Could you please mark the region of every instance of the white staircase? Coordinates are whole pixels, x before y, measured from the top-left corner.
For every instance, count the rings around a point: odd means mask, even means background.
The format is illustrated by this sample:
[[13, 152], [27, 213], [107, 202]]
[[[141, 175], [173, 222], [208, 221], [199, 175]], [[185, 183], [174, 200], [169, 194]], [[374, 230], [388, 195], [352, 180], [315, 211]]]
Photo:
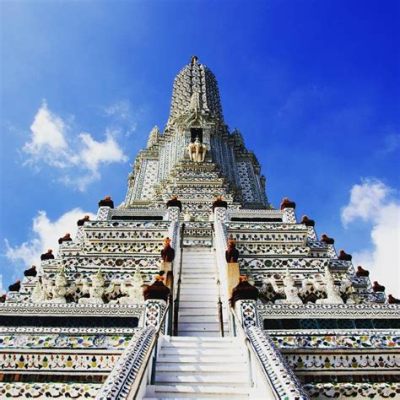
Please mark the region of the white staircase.
[[[164, 337], [159, 341], [161, 347], [157, 356], [155, 380], [155, 384], [147, 386], [145, 400], [160, 399], [250, 399], [251, 390], [247, 349], [234, 337], [221, 337], [221, 332], [218, 311], [218, 279], [213, 250], [209, 247], [185, 247], [183, 251], [181, 286], [179, 302], [178, 327], [178, 336]], [[224, 309], [224, 331], [227, 335], [227, 313]]]
[[214, 337], [221, 336], [221, 331], [218, 312], [218, 289], [217, 280], [218, 280], [214, 254], [211, 248], [207, 247], [185, 247], [183, 251], [181, 286], [179, 304], [178, 329], [178, 336]]
[[158, 355], [156, 367], [155, 385], [147, 386], [146, 400], [157, 399], [202, 399], [206, 398], [213, 399], [250, 399], [249, 366], [245, 351], [235, 338], [201, 337], [170, 337], [169, 341], [165, 339]]

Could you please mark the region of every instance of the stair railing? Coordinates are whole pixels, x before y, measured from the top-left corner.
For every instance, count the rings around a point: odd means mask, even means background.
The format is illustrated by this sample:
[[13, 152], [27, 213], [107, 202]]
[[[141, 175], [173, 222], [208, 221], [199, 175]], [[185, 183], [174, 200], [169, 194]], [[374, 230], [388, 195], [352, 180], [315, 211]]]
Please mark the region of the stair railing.
[[247, 357], [249, 366], [248, 371], [248, 377], [250, 384], [252, 388], [255, 386], [253, 370], [252, 365], [253, 367], [252, 356], [252, 351], [249, 340], [243, 328], [240, 324], [237, 324], [237, 317], [234, 309], [230, 306], [231, 328], [232, 326], [233, 336], [238, 337], [243, 341], [246, 347], [247, 351]]
[[233, 308], [230, 308], [232, 322], [235, 331], [235, 335], [241, 338], [247, 348], [249, 364], [249, 377], [252, 387], [258, 388], [258, 381], [263, 379], [264, 389], [259, 387], [265, 394], [265, 388], [269, 388], [272, 392], [274, 399], [281, 400], [291, 399], [298, 400], [309, 400], [309, 396], [304, 391], [300, 383], [280, 352], [276, 347], [269, 336], [258, 327], [252, 326], [245, 328], [242, 325]]
[[174, 262], [173, 260], [172, 265], [172, 280], [170, 290], [170, 295], [169, 300], [171, 307], [167, 322], [167, 327], [166, 331], [169, 336], [173, 336], [174, 324], [174, 312], [173, 301], [176, 297], [175, 291], [177, 284], [175, 277], [180, 274], [174, 269], [179, 266], [181, 258], [181, 253], [180, 249], [182, 248], [181, 243], [180, 237], [180, 233], [179, 212], [177, 218], [170, 224], [169, 231], [169, 235], [172, 239], [172, 247], [176, 250]]
[[178, 322], [179, 306], [181, 286], [182, 267], [183, 261], [183, 251], [184, 235], [185, 225], [183, 222], [181, 226], [180, 239], [180, 251], [179, 268], [177, 284], [177, 289], [174, 301], [173, 320], [173, 335], [176, 336], [178, 335]]
[[218, 278], [217, 282], [218, 290], [218, 315], [219, 319], [221, 336], [224, 337], [224, 329], [223, 312], [223, 308], [220, 291], [220, 281]]
[[[227, 236], [226, 231], [222, 222], [215, 219], [213, 226], [214, 239], [213, 241], [214, 245], [216, 265], [218, 277], [218, 290], [219, 296], [218, 301], [219, 319], [221, 326], [221, 331], [223, 337], [226, 333], [225, 331], [223, 321], [223, 312], [228, 313], [229, 303], [227, 288], [227, 278], [225, 252], [226, 248]], [[232, 326], [228, 325], [227, 333], [232, 330]], [[227, 314], [228, 318], [229, 321], [229, 314]]]
[[146, 378], [146, 385], [155, 381], [155, 369], [157, 360], [158, 342], [167, 315], [172, 309], [171, 305], [168, 303], [164, 313], [157, 328], [151, 327], [144, 328], [139, 337], [135, 336], [129, 344], [118, 360], [99, 391], [96, 396], [95, 400], [108, 400], [113, 399], [124, 400], [141, 398], [145, 388], [144, 384]]
[[[168, 302], [167, 307], [161, 320], [156, 333], [155, 338], [153, 356], [151, 370], [150, 383], [154, 385], [156, 373], [156, 366], [158, 351], [158, 341], [160, 333], [162, 333], [162, 329], [166, 315], [169, 314], [169, 311], [173, 312], [172, 311], [172, 307], [170, 302]], [[136, 399], [136, 396], [132, 398]], [[143, 379], [143, 376], [140, 378]]]

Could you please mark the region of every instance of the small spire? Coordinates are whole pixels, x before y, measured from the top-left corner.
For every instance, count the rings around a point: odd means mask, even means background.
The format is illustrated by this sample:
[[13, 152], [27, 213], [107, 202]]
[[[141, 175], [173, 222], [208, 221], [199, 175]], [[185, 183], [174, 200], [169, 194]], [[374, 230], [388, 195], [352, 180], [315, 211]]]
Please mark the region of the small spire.
[[198, 62], [198, 57], [196, 56], [192, 56], [191, 59], [191, 63], [192, 65]]

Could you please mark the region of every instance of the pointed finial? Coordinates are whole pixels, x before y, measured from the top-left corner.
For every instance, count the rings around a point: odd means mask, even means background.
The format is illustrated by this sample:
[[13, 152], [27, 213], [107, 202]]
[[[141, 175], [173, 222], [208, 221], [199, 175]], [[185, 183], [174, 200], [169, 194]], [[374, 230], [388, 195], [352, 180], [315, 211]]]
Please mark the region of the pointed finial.
[[191, 63], [192, 65], [196, 63], [197, 63], [198, 59], [198, 57], [196, 56], [192, 56], [191, 59]]

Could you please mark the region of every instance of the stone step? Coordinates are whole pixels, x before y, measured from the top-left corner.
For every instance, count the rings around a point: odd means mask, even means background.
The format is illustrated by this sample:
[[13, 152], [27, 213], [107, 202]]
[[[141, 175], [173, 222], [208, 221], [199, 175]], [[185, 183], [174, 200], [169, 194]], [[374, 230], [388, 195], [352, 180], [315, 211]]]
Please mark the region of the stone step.
[[201, 273], [208, 274], [212, 274], [216, 275], [215, 268], [212, 267], [208, 268], [201, 268], [198, 267], [194, 268], [182, 268], [182, 272], [186, 274], [195, 274], [200, 272]]
[[180, 330], [188, 331], [193, 330], [199, 331], [198, 330], [202, 331], [207, 330], [219, 330], [219, 323], [217, 322], [205, 322], [201, 323], [178, 323]]
[[187, 260], [199, 259], [204, 260], [214, 260], [215, 258], [214, 254], [209, 253], [195, 252], [192, 253], [188, 252], [184, 252], [183, 255], [184, 259]]
[[214, 273], [216, 272], [212, 271], [199, 270], [191, 271], [187, 271], [184, 269], [183, 268], [182, 275], [184, 277], [191, 276], [198, 277], [196, 276], [203, 277], [211, 278], [217, 275]]
[[218, 291], [218, 286], [216, 282], [212, 282], [208, 285], [205, 285], [199, 282], [200, 283], [186, 283], [183, 279], [181, 283], [181, 289], [180, 287], [181, 292], [186, 291], [194, 292], [196, 293], [201, 292], [205, 293], [210, 292], [214, 292]]
[[219, 323], [219, 318], [217, 313], [212, 314], [214, 315], [205, 315], [207, 316], [201, 315], [183, 315], [179, 314], [179, 323], [198, 323], [211, 322], [215, 322]]
[[190, 260], [184, 259], [182, 263], [182, 268], [195, 268], [196, 266], [207, 267], [215, 267], [215, 262], [214, 258], [211, 260], [205, 260], [207, 259], [200, 260], [197, 258], [192, 259], [194, 260]]
[[157, 358], [157, 362], [164, 363], [194, 364], [216, 364], [221, 365], [228, 364], [233, 364], [242, 365], [245, 360], [243, 356], [229, 355], [224, 355], [223, 359], [219, 356], [215, 356], [207, 355], [203, 356], [199, 355], [164, 355], [160, 353]]
[[[176, 396], [168, 397], [149, 397], [147, 396], [142, 399], [145, 400], [189, 400], [187, 399], [196, 400], [202, 400], [206, 398], [211, 398], [209, 397], [205, 397], [201, 395], [199, 395], [203, 397], [199, 397], [196, 395], [191, 395], [187, 397], [174, 397]], [[229, 399], [232, 397], [230, 396], [226, 396], [218, 395], [218, 399]], [[248, 399], [251, 397], [234, 397], [235, 400], [238, 399], [238, 400], [243, 399]]]
[[244, 371], [246, 373], [247, 363], [243, 363], [229, 364], [223, 363], [219, 364], [215, 363], [197, 363], [193, 364], [187, 363], [188, 364], [165, 362], [157, 362], [157, 372], [178, 372], [181, 374], [196, 374], [204, 372], [205, 373], [217, 373], [228, 372], [234, 375], [241, 375]]
[[185, 285], [186, 286], [182, 286], [180, 293], [181, 296], [185, 296], [192, 295], [197, 297], [199, 296], [203, 296], [203, 299], [212, 297], [213, 299], [217, 299], [218, 294], [218, 290], [216, 286], [215, 287], [211, 287], [204, 289], [198, 287], [198, 285], [192, 287], [188, 287]]
[[184, 290], [204, 291], [215, 291], [217, 287], [217, 285], [215, 281], [211, 281], [209, 284], [205, 285], [204, 284], [200, 285], [199, 286], [199, 282], [196, 283], [188, 282], [182, 280], [181, 283], [181, 291]]
[[[215, 400], [215, 397], [205, 396], [200, 394], [198, 395], [194, 395], [192, 394], [187, 397], [183, 397], [181, 394], [179, 398], [174, 395], [170, 397], [164, 397], [166, 396], [158, 397], [153, 397], [149, 396], [143, 397], [143, 400], [189, 400], [187, 399], [194, 400], [200, 400], [214, 398], [214, 400]], [[222, 395], [218, 395], [218, 399], [228, 399], [232, 398], [236, 400], [246, 400], [251, 398], [255, 400], [255, 398], [247, 396], [245, 397], [232, 397], [229, 395], [226, 396]], [[158, 392], [156, 396], [159, 396]]]
[[225, 356], [230, 356], [232, 353], [236, 356], [242, 356], [244, 360], [244, 353], [239, 349], [234, 350], [234, 352], [232, 348], [207, 348], [209, 349], [201, 348], [195, 348], [191, 347], [189, 348], [173, 347], [163, 347], [159, 354], [165, 356], [169, 355], [173, 355], [180, 356], [178, 355], [203, 356], [209, 356], [207, 355], [216, 356], [220, 356], [223, 360]]
[[181, 279], [181, 289], [184, 285], [189, 284], [196, 285], [203, 288], [210, 287], [215, 287], [216, 284], [217, 286], [217, 277], [215, 274], [195, 273], [196, 274], [186, 273], [182, 272]]
[[211, 285], [214, 287], [217, 283], [217, 275], [213, 273], [203, 272], [198, 271], [191, 273], [192, 272], [183, 271], [181, 277], [181, 283], [183, 284], [190, 283], [194, 283], [200, 286], [201, 287], [205, 288]]
[[218, 289], [217, 285], [213, 285], [208, 287], [203, 289], [204, 288], [199, 287], [199, 285], [195, 285], [191, 286], [181, 285], [181, 294], [185, 294], [185, 295], [189, 294], [193, 294], [194, 296], [198, 296], [202, 294], [206, 296], [210, 296], [212, 295], [217, 296], [218, 294]]
[[184, 267], [191, 266], [195, 266], [196, 264], [207, 265], [215, 265], [215, 258], [213, 257], [189, 257], [184, 255], [182, 259], [182, 266]]
[[179, 384], [184, 383], [184, 384], [221, 385], [227, 384], [237, 387], [243, 386], [248, 384], [247, 377], [248, 379], [248, 375], [243, 371], [242, 373], [238, 373], [234, 374], [231, 373], [227, 374], [221, 373], [217, 374], [197, 373], [195, 375], [191, 374], [171, 373], [156, 373], [156, 384]]
[[214, 259], [212, 260], [191, 260], [189, 261], [185, 260], [182, 265], [183, 270], [184, 269], [201, 268], [214, 268], [215, 270], [215, 261]]
[[184, 263], [186, 260], [190, 260], [190, 261], [198, 259], [201, 260], [215, 260], [215, 255], [210, 253], [204, 253], [198, 252], [191, 253], [185, 252], [183, 253], [183, 257]]
[[203, 338], [199, 337], [199, 338], [194, 337], [190, 338], [183, 338], [179, 336], [169, 336], [170, 342], [178, 343], [181, 342], [192, 342], [207, 343], [207, 344], [212, 342], [215, 343], [225, 343], [240, 344], [241, 342], [235, 337], [214, 338], [214, 339]]
[[192, 308], [216, 308], [217, 306], [217, 301], [201, 301], [203, 302], [195, 301], [189, 301], [187, 300], [183, 303], [184, 302], [180, 302], [180, 304], [179, 309]]
[[188, 331], [181, 331], [178, 327], [178, 332], [180, 336], [185, 337], [189, 337], [193, 336], [200, 337], [221, 337], [221, 335], [220, 331], [192, 331], [186, 332]]
[[182, 264], [182, 268], [184, 269], [187, 268], [206, 267], [211, 267], [215, 268], [215, 261], [214, 259], [210, 260], [204, 260], [194, 259], [192, 260], [184, 260]]
[[189, 263], [185, 263], [182, 265], [182, 269], [184, 270], [203, 269], [212, 269], [214, 272], [216, 269], [214, 261], [202, 262], [197, 261], [199, 260], [194, 260]]
[[162, 345], [162, 349], [166, 348], [176, 348], [209, 349], [221, 349], [232, 350], [236, 351], [239, 345], [234, 342], [209, 341], [187, 340], [188, 341], [182, 340], [179, 341], [171, 340], [176, 337], [171, 337], [169, 342], [165, 341]]
[[180, 292], [180, 302], [182, 305], [187, 301], [196, 301], [200, 302], [207, 301], [214, 301], [216, 305], [218, 300], [217, 293], [214, 294], [208, 293], [199, 294], [201, 293]]
[[184, 261], [189, 260], [193, 260], [197, 259], [202, 260], [214, 260], [215, 258], [214, 254], [206, 253], [195, 253], [197, 252], [192, 253], [184, 252], [183, 255], [183, 259]]
[[155, 385], [154, 389], [149, 387], [149, 391], [154, 391], [154, 396], [159, 399], [166, 398], [193, 398], [200, 399], [204, 398], [221, 399], [242, 399], [249, 398], [249, 389], [244, 387], [240, 388], [229, 385], [203, 385], [178, 384], [174, 385]]
[[180, 317], [183, 316], [212, 316], [217, 315], [217, 308], [216, 306], [210, 307], [186, 307], [181, 304], [179, 308], [179, 310], [178, 314]]
[[188, 275], [184, 277], [182, 275], [181, 284], [181, 288], [183, 284], [190, 284], [199, 285], [203, 287], [216, 284], [217, 280], [217, 276], [202, 276], [200, 275], [196, 276], [192, 276]]
[[213, 257], [206, 257], [208, 258], [202, 257], [191, 257], [183, 256], [182, 261], [182, 266], [184, 267], [191, 266], [195, 266], [196, 264], [200, 264], [204, 266], [209, 265], [215, 266], [215, 258]]
[[210, 254], [214, 254], [214, 250], [206, 249], [205, 249], [201, 246], [195, 247], [197, 246], [191, 246], [190, 248], [184, 249], [184, 253], [193, 253]]
[[[216, 336], [220, 336], [220, 326], [219, 321], [215, 323], [179, 323], [178, 326], [178, 330], [180, 335], [183, 334], [181, 335], [189, 334], [193, 336], [196, 336], [196, 332], [202, 333], [203, 332], [213, 332], [219, 335]], [[224, 323], [224, 333], [228, 332], [228, 324]]]

